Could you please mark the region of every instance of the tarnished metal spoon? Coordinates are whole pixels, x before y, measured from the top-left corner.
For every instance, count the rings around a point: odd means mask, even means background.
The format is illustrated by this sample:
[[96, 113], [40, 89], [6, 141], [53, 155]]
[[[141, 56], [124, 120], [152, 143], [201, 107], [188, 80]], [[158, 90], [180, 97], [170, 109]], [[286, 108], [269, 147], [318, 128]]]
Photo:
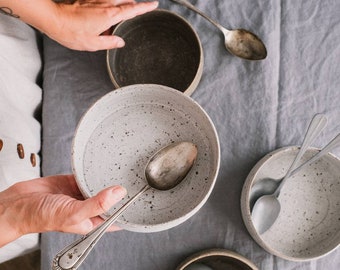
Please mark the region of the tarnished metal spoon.
[[266, 178], [259, 181], [254, 184], [251, 189], [250, 194], [250, 207], [251, 212], [255, 203], [261, 196], [268, 195], [274, 193], [283, 180], [291, 176], [294, 169], [296, 169], [298, 164], [302, 157], [317, 137], [325, 127], [327, 123], [327, 119], [325, 115], [321, 114], [316, 114], [311, 121], [309, 125], [301, 146], [299, 151], [290, 167], [287, 172], [285, 176], [280, 180], [270, 178]]
[[172, 0], [172, 1], [185, 6], [190, 9], [194, 11], [206, 19], [215, 26], [223, 33], [225, 41], [225, 46], [228, 51], [232, 54], [241, 58], [249, 60], [261, 60], [267, 57], [267, 51], [265, 46], [258, 36], [248, 31], [243, 29], [239, 29], [229, 30], [225, 28], [221, 25], [209, 17], [189, 2], [185, 0]]
[[139, 196], [150, 188], [154, 188], [160, 190], [168, 190], [179, 184], [186, 176], [192, 167], [197, 156], [197, 146], [190, 142], [180, 142], [171, 144], [160, 150], [149, 160], [145, 170], [145, 175], [147, 183], [139, 192], [122, 206], [118, 211], [113, 214], [100, 225], [89, 233], [65, 248], [57, 254], [53, 261], [52, 270], [58, 270], [69, 269], [76, 270], [88, 255], [95, 245], [105, 232], [118, 218]]
[[[273, 194], [263, 196], [258, 199], [255, 204], [253, 208], [252, 215], [252, 219], [254, 226], [259, 234], [262, 234], [268, 230], [272, 226], [279, 215], [281, 210], [281, 206], [278, 198], [280, 194], [281, 189], [288, 178], [285, 178], [280, 184]], [[319, 152], [309, 160], [304, 163], [292, 172], [292, 174], [295, 174], [295, 171], [299, 171], [304, 167], [313, 163], [328, 153], [335, 148], [340, 146], [340, 134], [339, 134]]]

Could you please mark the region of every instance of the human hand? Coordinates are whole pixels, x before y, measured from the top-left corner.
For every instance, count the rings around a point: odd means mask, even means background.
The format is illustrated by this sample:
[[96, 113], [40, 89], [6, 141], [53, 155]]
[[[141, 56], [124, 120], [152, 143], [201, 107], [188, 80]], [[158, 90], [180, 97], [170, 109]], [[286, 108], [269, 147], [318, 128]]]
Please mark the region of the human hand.
[[[6, 190], [0, 193], [0, 247], [16, 239], [25, 234], [37, 232], [56, 231], [85, 234], [104, 221], [98, 215], [102, 214], [108, 210], [125, 196], [126, 190], [120, 186], [110, 187], [98, 193], [97, 195], [86, 200], [82, 196], [72, 175], [56, 175], [17, 183]], [[111, 232], [120, 228], [113, 226], [110, 228]]]
[[66, 4], [62, 3], [56, 4], [56, 16], [55, 25], [50, 24], [48, 27], [44, 27], [43, 32], [61, 44], [69, 48], [79, 50], [93, 51], [116, 48], [123, 47], [125, 44], [122, 38], [108, 34], [108, 29], [122, 21], [126, 20], [153, 10], [158, 6], [158, 2], [140, 2], [138, 3], [133, 0], [79, 0], [71, 4]]
[[1, 0], [1, 4], [0, 11], [8, 15], [18, 18], [49, 36], [51, 38], [70, 49], [79, 50], [93, 51], [117, 48], [124, 46], [124, 41], [119, 37], [107, 34], [109, 29], [120, 22], [153, 10], [158, 6], [158, 2], [140, 2], [138, 3], [133, 0], [41, 0], [35, 0], [34, 2], [27, 0], [23, 1]]

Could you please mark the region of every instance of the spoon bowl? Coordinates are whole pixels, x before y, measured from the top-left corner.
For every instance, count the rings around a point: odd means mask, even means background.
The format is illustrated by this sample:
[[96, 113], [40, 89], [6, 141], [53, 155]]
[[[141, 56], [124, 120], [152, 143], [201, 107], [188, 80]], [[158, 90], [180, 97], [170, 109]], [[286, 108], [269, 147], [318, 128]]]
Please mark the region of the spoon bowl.
[[228, 30], [222, 27], [220, 27], [224, 35], [226, 49], [232, 54], [241, 58], [249, 60], [260, 60], [265, 59], [267, 55], [267, 51], [265, 46], [259, 37], [247, 30], [243, 29]]
[[168, 190], [173, 188], [179, 184], [185, 177], [188, 173], [192, 167], [197, 156], [197, 146], [190, 142], [178, 142], [167, 146], [163, 148], [154, 155], [150, 160], [145, 170], [145, 176], [147, 181], [150, 186], [156, 189], [161, 190]]
[[250, 197], [249, 199], [249, 203], [251, 211], [253, 210], [254, 205], [259, 198], [266, 195], [269, 195], [275, 192], [281, 182], [283, 178], [279, 179], [265, 178], [255, 183], [251, 189]]
[[265, 45], [258, 36], [247, 30], [241, 29], [229, 30], [225, 28], [221, 25], [209, 17], [204, 13], [198, 9], [196, 7], [186, 0], [172, 0], [172, 1], [185, 6], [193, 11], [197, 13], [206, 19], [215, 26], [223, 33], [224, 37], [225, 46], [228, 51], [232, 54], [238, 57], [248, 60], [260, 60], [265, 59], [267, 55], [267, 51]]

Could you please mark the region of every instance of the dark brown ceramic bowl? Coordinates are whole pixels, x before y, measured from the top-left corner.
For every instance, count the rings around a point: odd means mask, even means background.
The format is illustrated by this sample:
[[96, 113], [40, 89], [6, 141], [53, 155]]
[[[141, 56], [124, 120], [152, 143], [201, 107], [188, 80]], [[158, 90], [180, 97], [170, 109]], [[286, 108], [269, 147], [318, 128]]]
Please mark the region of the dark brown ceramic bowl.
[[210, 249], [203, 251], [199, 252], [190, 256], [177, 267], [176, 270], [227, 270], [225, 269], [232, 270], [259, 270], [251, 261], [235, 252], [229, 250], [221, 249]]
[[202, 75], [203, 65], [203, 52], [200, 40], [197, 34], [188, 22], [180, 16], [170, 11], [158, 9], [154, 11], [141, 15], [129, 20], [122, 22], [114, 29], [113, 34], [122, 37], [126, 43], [124, 48], [107, 50], [107, 64], [110, 77], [116, 88], [136, 84], [156, 84], [168, 86], [190, 95], [196, 88]]

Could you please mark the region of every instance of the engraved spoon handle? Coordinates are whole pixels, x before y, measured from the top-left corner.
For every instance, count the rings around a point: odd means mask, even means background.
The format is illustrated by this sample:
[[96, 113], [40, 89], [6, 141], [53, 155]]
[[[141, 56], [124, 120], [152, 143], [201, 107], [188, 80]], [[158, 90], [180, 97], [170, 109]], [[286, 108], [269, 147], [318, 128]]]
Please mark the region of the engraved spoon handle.
[[52, 270], [64, 270], [69, 269], [76, 270], [86, 258], [97, 242], [102, 236], [105, 232], [117, 219], [121, 214], [124, 211], [144, 192], [151, 188], [149, 185], [145, 185], [139, 192], [128, 201], [118, 210], [105, 220], [101, 225], [97, 227], [89, 233], [66, 247], [55, 256], [52, 266]]

